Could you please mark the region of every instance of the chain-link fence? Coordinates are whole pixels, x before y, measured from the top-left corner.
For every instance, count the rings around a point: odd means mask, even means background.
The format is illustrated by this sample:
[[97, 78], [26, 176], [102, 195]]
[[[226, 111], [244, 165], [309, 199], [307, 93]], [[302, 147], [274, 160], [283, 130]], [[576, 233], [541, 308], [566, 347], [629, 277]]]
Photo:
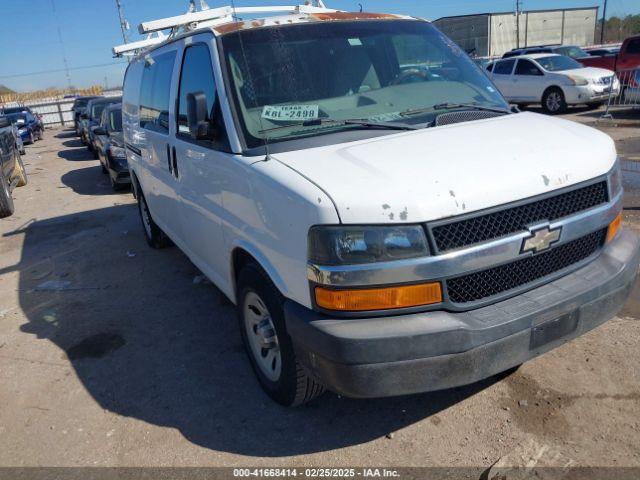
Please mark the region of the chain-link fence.
[[606, 110], [602, 117], [612, 117], [611, 111], [615, 109], [628, 108], [640, 108], [640, 68], [619, 70], [617, 74], [620, 84], [620, 92], [617, 96], [611, 88], [609, 95]]

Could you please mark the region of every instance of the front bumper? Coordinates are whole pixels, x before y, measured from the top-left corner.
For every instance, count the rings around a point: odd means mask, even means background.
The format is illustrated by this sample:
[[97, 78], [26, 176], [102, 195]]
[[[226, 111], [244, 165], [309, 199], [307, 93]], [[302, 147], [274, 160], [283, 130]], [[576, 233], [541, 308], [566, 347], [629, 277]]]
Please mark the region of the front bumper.
[[565, 87], [565, 99], [568, 104], [581, 104], [608, 100], [610, 96], [615, 97], [619, 95], [620, 91], [620, 85], [616, 82], [612, 89], [611, 93], [609, 86], [599, 85], [593, 85]]
[[455, 313], [436, 311], [408, 315], [358, 319], [336, 319], [310, 310], [289, 300], [285, 305], [286, 324], [299, 360], [308, 371], [329, 389], [349, 397], [382, 397], [445, 389], [475, 382], [509, 369], [577, 337], [610, 319], [621, 309], [633, 286], [640, 261], [640, 242], [635, 234], [623, 230], [607, 245], [596, 259], [582, 268], [557, 280], [501, 302], [471, 311]]

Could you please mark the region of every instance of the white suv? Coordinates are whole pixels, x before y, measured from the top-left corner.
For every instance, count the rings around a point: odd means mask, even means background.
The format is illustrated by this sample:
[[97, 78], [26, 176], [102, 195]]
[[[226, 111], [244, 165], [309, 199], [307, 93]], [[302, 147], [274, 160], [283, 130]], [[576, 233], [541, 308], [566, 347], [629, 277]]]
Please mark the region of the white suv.
[[351, 397], [374, 397], [416, 393], [468, 384], [512, 368], [613, 318], [628, 296], [637, 272], [640, 252], [637, 236], [619, 228], [622, 208], [621, 176], [612, 139], [596, 130], [561, 119], [512, 111], [485, 74], [451, 41], [425, 20], [397, 16], [300, 9], [293, 14], [243, 22], [231, 19], [190, 27], [137, 56], [128, 67], [124, 86], [123, 123], [129, 166], [148, 244], [158, 248], [174, 242], [237, 307], [242, 338], [259, 381], [269, 395], [283, 405], [297, 405], [316, 397], [326, 388]]

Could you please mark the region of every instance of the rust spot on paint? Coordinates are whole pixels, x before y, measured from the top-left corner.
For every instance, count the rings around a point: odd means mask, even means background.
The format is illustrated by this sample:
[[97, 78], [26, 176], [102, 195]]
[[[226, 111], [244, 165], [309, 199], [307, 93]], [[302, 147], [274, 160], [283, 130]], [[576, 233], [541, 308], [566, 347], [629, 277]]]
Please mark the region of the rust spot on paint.
[[215, 30], [221, 34], [225, 34], [237, 31], [242, 29], [245, 28], [245, 22], [241, 21], [243, 22], [234, 22], [221, 25], [215, 27]]

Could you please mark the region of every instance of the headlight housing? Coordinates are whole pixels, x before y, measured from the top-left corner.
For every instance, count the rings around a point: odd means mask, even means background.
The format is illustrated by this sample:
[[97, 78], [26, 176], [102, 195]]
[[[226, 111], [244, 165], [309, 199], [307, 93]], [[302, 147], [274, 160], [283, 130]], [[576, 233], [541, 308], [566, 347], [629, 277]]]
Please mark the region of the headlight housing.
[[110, 153], [112, 157], [117, 158], [126, 158], [126, 152], [124, 148], [122, 147], [115, 146], [111, 145], [109, 148]]
[[18, 133], [22, 135], [23, 134], [27, 132], [27, 129], [25, 128], [19, 128], [18, 131]]
[[586, 78], [578, 76], [572, 75], [566, 75], [569, 80], [571, 85], [580, 86], [584, 86], [588, 85], [589, 81]]
[[308, 251], [309, 261], [317, 265], [341, 265], [373, 263], [408, 259], [427, 256], [429, 252], [425, 232], [421, 225], [396, 225], [394, 226], [316, 226], [311, 228], [309, 232]]
[[618, 157], [609, 175], [610, 190], [611, 194], [611, 199], [615, 198], [617, 195], [623, 191], [622, 176], [621, 166], [621, 162]]

